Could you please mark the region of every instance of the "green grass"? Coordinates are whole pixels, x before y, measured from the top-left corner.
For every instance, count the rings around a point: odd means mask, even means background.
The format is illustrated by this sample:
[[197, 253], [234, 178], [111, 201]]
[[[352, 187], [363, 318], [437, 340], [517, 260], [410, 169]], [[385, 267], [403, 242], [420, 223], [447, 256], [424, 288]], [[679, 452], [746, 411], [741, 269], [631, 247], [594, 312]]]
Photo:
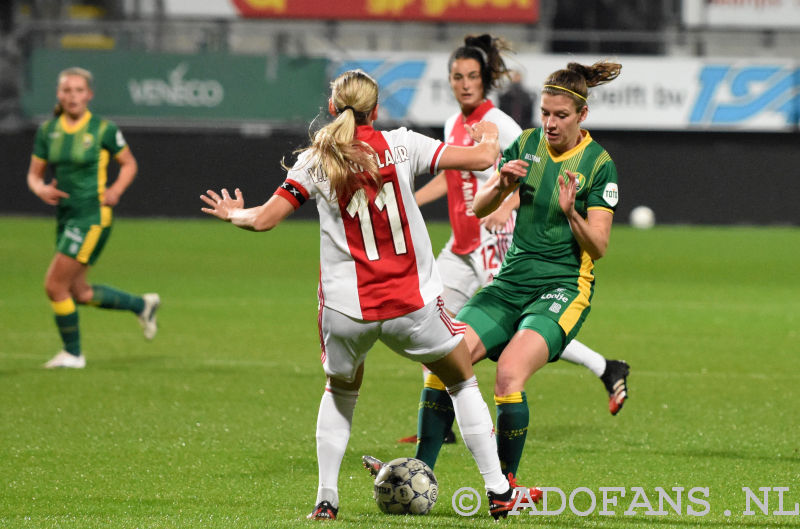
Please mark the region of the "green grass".
[[[265, 235], [245, 232], [211, 220], [182, 221], [120, 219], [91, 280], [135, 292], [159, 291], [163, 299], [158, 337], [150, 344], [144, 340], [133, 315], [85, 308], [80, 313], [87, 370], [50, 372], [39, 368], [60, 346], [41, 282], [52, 254], [53, 219], [0, 217], [0, 457], [0, 528], [249, 528], [314, 526], [302, 518], [313, 506], [317, 481], [314, 433], [317, 409], [323, 386], [316, 324], [317, 224], [292, 221]], [[576, 516], [568, 507], [561, 515], [507, 519], [508, 526], [588, 527], [800, 527], [800, 517], [757, 514], [745, 517], [745, 487], [788, 487], [783, 508], [790, 512], [800, 500], [800, 345], [800, 229], [660, 227], [642, 232], [616, 226], [607, 257], [600, 261], [593, 310], [578, 338], [610, 358], [625, 358], [632, 366], [631, 397], [618, 417], [609, 416], [603, 386], [585, 369], [562, 362], [547, 366], [526, 385], [533, 418], [520, 473], [522, 482], [558, 487], [567, 493], [584, 486], [600, 497], [599, 487], [625, 487], [629, 492], [611, 508], [617, 515]], [[382, 516], [371, 499], [371, 482], [359, 463], [365, 452], [386, 459], [412, 454], [412, 448], [393, 441], [414, 432], [421, 377], [419, 368], [378, 345], [369, 356], [352, 434], [340, 477], [341, 515], [336, 527], [495, 527], [483, 508], [475, 518], [460, 518], [451, 506], [451, 496], [460, 486], [481, 489], [482, 482], [463, 443], [445, 447], [435, 469], [441, 485], [439, 502], [429, 517]], [[682, 513], [648, 517], [644, 506], [625, 517], [636, 487], [642, 487], [658, 510], [658, 487], [708, 487], [710, 510], [705, 516], [689, 516], [687, 506], [702, 511], [704, 505], [683, 501]], [[475, 368], [490, 407], [494, 365], [486, 361]], [[447, 237], [447, 225], [433, 224], [430, 229], [437, 249]], [[588, 495], [579, 492], [575, 509], [589, 509]], [[776, 491], [771, 492], [770, 511], [778, 510]]]

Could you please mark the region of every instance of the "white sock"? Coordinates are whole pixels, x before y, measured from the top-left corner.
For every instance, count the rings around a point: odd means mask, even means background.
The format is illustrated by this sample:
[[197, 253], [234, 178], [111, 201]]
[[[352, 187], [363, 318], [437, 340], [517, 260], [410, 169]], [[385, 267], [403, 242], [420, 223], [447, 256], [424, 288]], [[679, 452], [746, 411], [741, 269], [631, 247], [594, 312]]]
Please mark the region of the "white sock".
[[489, 410], [479, 390], [476, 377], [474, 376], [467, 380], [447, 388], [452, 400], [456, 419], [465, 444], [472, 454], [483, 477], [486, 490], [501, 494], [507, 491], [509, 486], [507, 480], [502, 472], [498, 456], [494, 428]]
[[561, 356], [561, 359], [584, 366], [594, 373], [597, 377], [601, 377], [605, 370], [606, 364], [606, 359], [598, 353], [577, 340], [573, 339], [566, 347]]
[[316, 431], [317, 451], [319, 478], [317, 498], [315, 505], [323, 501], [329, 501], [335, 508], [339, 505], [338, 492], [338, 478], [340, 467], [350, 435], [354, 410], [358, 396], [358, 391], [353, 391], [327, 386], [320, 402]]

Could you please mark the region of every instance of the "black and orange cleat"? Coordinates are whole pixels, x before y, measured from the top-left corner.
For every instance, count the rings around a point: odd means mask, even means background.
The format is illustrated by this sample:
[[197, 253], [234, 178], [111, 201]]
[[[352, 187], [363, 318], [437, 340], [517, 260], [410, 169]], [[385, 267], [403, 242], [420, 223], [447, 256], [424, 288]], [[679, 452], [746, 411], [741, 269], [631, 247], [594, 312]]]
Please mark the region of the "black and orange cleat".
[[321, 501], [315, 508], [306, 518], [312, 520], [335, 520], [338, 513], [338, 508], [333, 506], [327, 501]]
[[628, 397], [627, 379], [630, 369], [629, 365], [625, 361], [611, 360], [607, 360], [606, 367], [602, 376], [600, 377], [609, 395], [609, 410], [612, 415], [618, 414]]

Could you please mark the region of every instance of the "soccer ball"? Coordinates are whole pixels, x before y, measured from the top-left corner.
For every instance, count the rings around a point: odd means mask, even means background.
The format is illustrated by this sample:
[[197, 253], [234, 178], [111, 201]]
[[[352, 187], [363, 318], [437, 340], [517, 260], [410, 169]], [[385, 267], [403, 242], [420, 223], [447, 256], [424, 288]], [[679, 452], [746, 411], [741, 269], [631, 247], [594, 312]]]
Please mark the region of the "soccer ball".
[[652, 209], [646, 206], [637, 206], [630, 212], [630, 223], [634, 228], [641, 229], [648, 229], [653, 227], [655, 223], [655, 215]]
[[395, 459], [385, 464], [376, 476], [374, 484], [374, 497], [378, 506], [382, 512], [389, 514], [416, 514], [420, 515], [428, 513], [436, 503], [438, 495], [438, 483], [431, 468], [421, 460], [403, 457]]

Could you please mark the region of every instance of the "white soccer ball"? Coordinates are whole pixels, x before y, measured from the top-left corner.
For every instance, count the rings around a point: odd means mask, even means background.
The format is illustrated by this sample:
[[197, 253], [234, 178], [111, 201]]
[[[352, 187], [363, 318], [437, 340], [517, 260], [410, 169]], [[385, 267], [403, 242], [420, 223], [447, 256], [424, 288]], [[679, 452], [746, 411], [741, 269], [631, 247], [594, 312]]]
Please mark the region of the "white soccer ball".
[[655, 224], [655, 215], [653, 210], [646, 206], [637, 206], [631, 211], [629, 219], [632, 226], [638, 229], [647, 229], [652, 228]]
[[438, 499], [438, 482], [431, 468], [421, 460], [403, 457], [395, 459], [385, 464], [376, 476], [374, 483], [374, 497], [378, 506], [382, 512], [389, 514], [426, 514], [432, 509]]

